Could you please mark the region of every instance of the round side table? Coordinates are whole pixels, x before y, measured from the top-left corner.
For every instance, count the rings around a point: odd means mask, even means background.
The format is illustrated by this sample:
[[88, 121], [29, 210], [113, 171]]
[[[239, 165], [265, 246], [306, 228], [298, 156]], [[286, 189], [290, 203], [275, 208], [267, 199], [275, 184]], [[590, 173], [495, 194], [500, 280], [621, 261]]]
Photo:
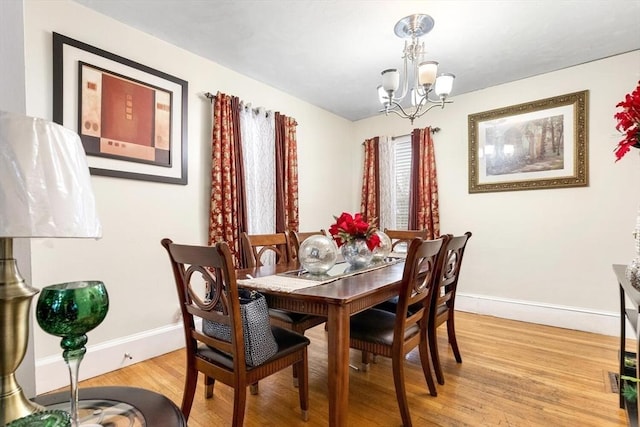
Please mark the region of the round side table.
[[[187, 423], [180, 409], [167, 397], [149, 390], [132, 387], [110, 386], [106, 387], [79, 388], [79, 408], [82, 418], [91, 423], [106, 424], [112, 427], [186, 427]], [[68, 391], [37, 396], [34, 401], [50, 409], [69, 409], [69, 401], [70, 395]]]

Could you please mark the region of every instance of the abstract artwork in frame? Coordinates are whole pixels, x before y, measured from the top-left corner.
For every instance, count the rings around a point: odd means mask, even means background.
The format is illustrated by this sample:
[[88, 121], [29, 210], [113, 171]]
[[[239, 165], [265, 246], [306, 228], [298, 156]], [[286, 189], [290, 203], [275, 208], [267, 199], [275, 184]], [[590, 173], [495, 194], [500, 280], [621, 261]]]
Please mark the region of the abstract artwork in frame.
[[469, 193], [540, 189], [588, 186], [588, 136], [587, 132], [588, 90], [573, 93], [474, 114], [468, 116], [469, 148]]
[[188, 83], [176, 77], [57, 33], [53, 33], [53, 117], [54, 121], [76, 131], [79, 135], [86, 152], [91, 174], [115, 177], [187, 185], [187, 101]]

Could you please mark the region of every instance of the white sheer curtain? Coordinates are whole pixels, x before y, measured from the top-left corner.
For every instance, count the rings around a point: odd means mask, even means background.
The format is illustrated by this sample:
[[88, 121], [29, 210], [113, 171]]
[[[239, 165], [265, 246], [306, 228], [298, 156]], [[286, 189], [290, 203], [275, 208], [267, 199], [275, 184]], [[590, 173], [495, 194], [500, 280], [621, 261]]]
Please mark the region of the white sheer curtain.
[[266, 112], [263, 108], [253, 109], [250, 104], [242, 106], [240, 114], [240, 123], [242, 139], [242, 154], [244, 165], [248, 234], [264, 234], [275, 233], [275, 147], [275, 136], [274, 113]]
[[379, 184], [380, 191], [379, 195], [380, 199], [379, 201], [380, 209], [378, 223], [378, 228], [383, 231], [386, 228], [393, 229], [397, 229], [396, 218], [396, 201], [395, 168], [393, 144], [391, 138], [382, 135], [379, 139]]

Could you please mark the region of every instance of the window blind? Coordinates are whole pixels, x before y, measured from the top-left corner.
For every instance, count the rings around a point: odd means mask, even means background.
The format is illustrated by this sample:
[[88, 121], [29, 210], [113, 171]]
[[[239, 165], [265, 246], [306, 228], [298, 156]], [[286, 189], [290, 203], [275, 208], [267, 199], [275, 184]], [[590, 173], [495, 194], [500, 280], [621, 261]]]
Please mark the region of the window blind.
[[411, 163], [411, 145], [410, 136], [394, 139], [395, 184], [396, 190], [395, 194], [396, 198], [396, 225], [398, 229], [408, 229], [409, 198]]

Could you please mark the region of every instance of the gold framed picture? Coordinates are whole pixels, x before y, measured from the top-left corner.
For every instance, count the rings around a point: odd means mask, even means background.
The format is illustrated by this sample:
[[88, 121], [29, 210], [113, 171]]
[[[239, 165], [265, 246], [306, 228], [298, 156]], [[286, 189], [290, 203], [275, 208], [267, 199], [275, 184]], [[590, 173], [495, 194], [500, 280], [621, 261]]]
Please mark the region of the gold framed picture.
[[53, 120], [77, 132], [85, 150], [91, 174], [114, 177], [184, 185], [188, 184], [187, 161], [187, 128], [188, 82], [176, 77], [123, 57], [54, 32], [53, 40]]
[[588, 90], [572, 93], [474, 114], [468, 116], [469, 148], [469, 193], [474, 193], [588, 186], [588, 119]]

